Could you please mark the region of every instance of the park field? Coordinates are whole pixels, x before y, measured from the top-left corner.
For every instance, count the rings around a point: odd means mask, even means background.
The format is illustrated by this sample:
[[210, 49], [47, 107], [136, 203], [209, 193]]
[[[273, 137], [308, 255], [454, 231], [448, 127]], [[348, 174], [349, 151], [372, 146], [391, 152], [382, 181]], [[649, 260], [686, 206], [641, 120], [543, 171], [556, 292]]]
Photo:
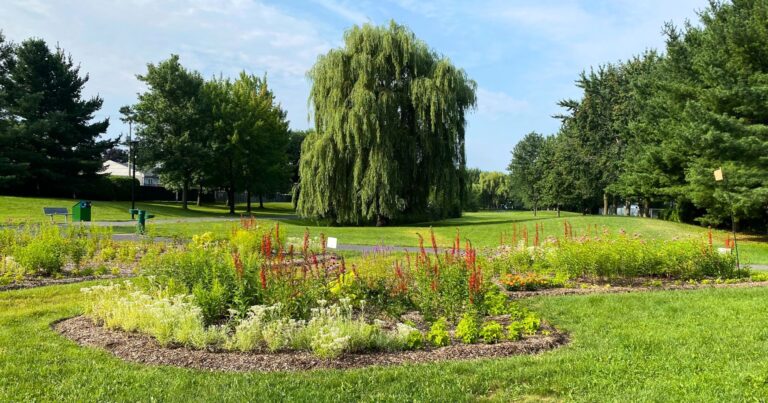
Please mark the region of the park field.
[[[615, 235], [623, 231], [630, 236], [637, 234], [644, 238], [668, 240], [688, 238], [700, 239], [707, 242], [709, 229], [698, 226], [654, 219], [614, 216], [587, 216], [571, 213], [563, 213], [560, 218], [553, 212], [542, 211], [536, 216], [526, 210], [505, 212], [467, 212], [460, 218], [398, 226], [378, 227], [343, 227], [322, 225], [308, 220], [299, 220], [288, 216], [279, 220], [282, 229], [286, 231], [287, 236], [301, 238], [307, 229], [312, 236], [324, 235], [338, 238], [339, 243], [353, 245], [418, 246], [420, 234], [424, 237], [426, 244], [430, 244], [429, 235], [432, 228], [438, 244], [442, 246], [450, 246], [458, 231], [462, 239], [471, 241], [477, 247], [496, 247], [502, 242], [511, 244], [516, 228], [518, 241], [522, 239], [523, 228], [527, 229], [530, 244], [534, 241], [537, 224], [540, 232], [540, 239], [563, 236], [565, 220], [571, 225], [575, 236], [588, 235], [594, 236], [606, 232]], [[210, 231], [222, 237], [226, 236], [237, 223], [227, 222], [180, 222], [161, 224], [149, 224], [150, 233], [158, 236], [188, 238], [192, 235]], [[757, 264], [768, 264], [768, 237], [754, 234], [740, 234], [738, 241], [743, 262]], [[724, 246], [729, 231], [713, 230], [713, 245]], [[273, 220], [263, 219], [261, 225], [274, 225]], [[116, 231], [129, 232], [131, 228], [115, 228]]]
[[[0, 196], [0, 222], [42, 222], [50, 219], [43, 214], [43, 207], [63, 207], [70, 209], [79, 200], [56, 198], [44, 198]], [[197, 206], [192, 202], [187, 210], [182, 209], [180, 202], [141, 201], [136, 203], [136, 208], [146, 210], [155, 215], [155, 219], [178, 219], [207, 217], [212, 218], [230, 218], [227, 207], [222, 204], [212, 204]], [[93, 201], [92, 208], [92, 221], [126, 221], [131, 219], [129, 212], [131, 205], [130, 201]], [[252, 206], [260, 216], [280, 216], [294, 213], [290, 203], [265, 203], [265, 209], [257, 209], [257, 203]], [[245, 214], [245, 204], [237, 206], [236, 214]], [[63, 221], [63, 217], [55, 217], [56, 222]]]
[[[434, 232], [438, 245], [450, 246], [458, 231], [463, 240], [469, 240], [477, 247], [492, 247], [511, 242], [517, 229], [517, 240], [522, 239], [523, 228], [526, 228], [532, 244], [538, 224], [541, 240], [548, 236], [559, 237], [563, 235], [565, 220], [569, 222], [576, 236], [601, 234], [604, 230], [615, 235], [623, 230], [629, 235], [639, 234], [643, 238], [668, 240], [687, 238], [708, 239], [708, 229], [694, 225], [634, 217], [585, 215], [563, 212], [559, 218], [553, 211], [541, 211], [535, 217], [531, 211], [467, 212], [460, 218], [385, 227], [331, 226], [311, 220], [298, 219], [290, 203], [265, 203], [265, 210], [254, 207], [253, 211], [262, 225], [274, 225], [277, 220], [289, 237], [301, 238], [307, 229], [312, 236], [324, 235], [338, 238], [341, 244], [352, 245], [417, 246], [421, 234], [429, 245], [430, 227]], [[196, 234], [211, 232], [222, 237], [226, 236], [237, 223], [232, 222], [226, 206], [219, 204], [196, 206], [192, 203], [186, 211], [176, 202], [137, 202], [137, 208], [149, 210], [156, 217], [148, 222], [148, 229], [151, 235], [187, 239]], [[42, 214], [42, 207], [64, 207], [73, 205], [75, 200], [0, 196], [0, 222], [42, 222], [49, 219]], [[93, 220], [114, 222], [114, 230], [117, 234], [134, 232], [128, 213], [130, 202], [93, 201]], [[738, 239], [742, 262], [755, 264], [768, 264], [768, 235], [741, 233]], [[730, 232], [713, 229], [713, 244], [723, 247]], [[238, 205], [235, 217], [245, 214], [245, 205]]]
[[768, 320], [763, 307], [768, 294], [768, 288], [712, 289], [537, 298], [522, 300], [523, 304], [537, 310], [544, 318], [569, 333], [571, 344], [542, 354], [504, 358], [345, 370], [320, 370], [290, 373], [241, 373], [213, 372], [126, 363], [102, 350], [80, 347], [51, 330], [54, 321], [83, 313], [84, 298], [78, 290], [94, 283], [0, 292], [0, 401], [54, 401], [64, 396], [73, 401], [167, 401], [241, 401], [245, 400], [280, 401], [473, 401], [477, 400], [500, 401], [628, 401], [761, 401], [768, 396]]

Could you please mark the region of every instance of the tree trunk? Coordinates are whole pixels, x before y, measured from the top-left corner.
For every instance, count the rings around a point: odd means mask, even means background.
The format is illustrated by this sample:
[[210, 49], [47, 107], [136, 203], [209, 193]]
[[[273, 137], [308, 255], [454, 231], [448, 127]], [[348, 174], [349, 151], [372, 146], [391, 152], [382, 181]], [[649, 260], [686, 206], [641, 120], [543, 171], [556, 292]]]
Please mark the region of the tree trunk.
[[534, 207], [533, 205], [534, 209], [533, 207], [534, 216], [537, 216], [538, 205], [537, 202], [534, 202]]
[[643, 209], [642, 216], [645, 218], [649, 218], [650, 214], [649, 209], [650, 211], [649, 203], [649, 199], [647, 198], [645, 198], [643, 202]]
[[259, 197], [259, 207], [260, 209], [264, 209], [263, 198], [263, 196], [260, 192]]
[[628, 199], [626, 199], [625, 204], [625, 208], [624, 215], [626, 216], [630, 216], [631, 214], [631, 201]]
[[202, 199], [201, 201], [203, 188], [201, 183], [200, 185], [199, 183], [197, 198], [197, 206], [201, 206], [202, 204]]
[[251, 214], [251, 195], [250, 190], [246, 189], [246, 209], [247, 213]]
[[380, 214], [377, 214], [376, 225], [378, 227], [380, 227], [387, 226], [389, 222], [389, 219], [386, 217]]
[[603, 198], [603, 215], [608, 215], [608, 194], [606, 193], [604, 193]]
[[183, 183], [182, 190], [182, 208], [185, 210], [189, 209], [188, 208], [188, 192], [190, 184], [189, 185], [189, 180], [185, 180]]
[[235, 213], [235, 190], [234, 185], [230, 184], [230, 186], [228, 190], [229, 208], [229, 214], [234, 215]]
[[561, 215], [560, 209], [560, 205], [558, 202], [556, 206], [557, 215], [558, 219]]

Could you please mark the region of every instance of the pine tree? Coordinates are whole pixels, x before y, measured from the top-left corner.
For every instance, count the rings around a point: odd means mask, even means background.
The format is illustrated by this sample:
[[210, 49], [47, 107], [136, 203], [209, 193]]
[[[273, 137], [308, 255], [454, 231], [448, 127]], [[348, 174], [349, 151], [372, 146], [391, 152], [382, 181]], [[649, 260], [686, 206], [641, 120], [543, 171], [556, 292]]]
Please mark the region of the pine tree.
[[102, 169], [101, 154], [113, 145], [114, 141], [99, 140], [99, 136], [106, 132], [109, 123], [108, 119], [91, 123], [95, 113], [101, 108], [103, 100], [97, 96], [86, 100], [82, 98], [82, 92], [89, 76], [80, 77], [80, 68], [59, 48], [52, 52], [44, 41], [39, 39], [29, 39], [13, 49], [13, 63], [5, 64], [8, 74], [3, 85], [3, 98], [6, 121], [10, 123], [4, 138], [12, 143], [11, 170], [24, 166], [24, 174], [18, 178], [26, 190], [39, 194], [77, 194], [96, 178], [97, 172]]

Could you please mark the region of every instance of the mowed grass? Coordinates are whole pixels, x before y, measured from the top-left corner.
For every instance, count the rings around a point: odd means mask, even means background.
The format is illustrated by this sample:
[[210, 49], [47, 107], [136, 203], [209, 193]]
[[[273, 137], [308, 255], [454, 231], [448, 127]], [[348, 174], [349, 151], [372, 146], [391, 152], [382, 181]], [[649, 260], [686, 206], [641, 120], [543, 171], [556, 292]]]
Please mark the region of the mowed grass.
[[523, 301], [547, 320], [570, 333], [571, 344], [543, 354], [487, 360], [370, 368], [345, 371], [322, 370], [292, 373], [238, 373], [212, 372], [126, 363], [101, 350], [80, 347], [50, 330], [53, 321], [82, 313], [83, 298], [78, 284], [0, 293], [0, 401], [256, 401], [468, 401], [472, 400], [633, 401], [760, 401], [768, 397], [768, 316], [763, 302], [768, 298], [768, 288], [730, 289], [557, 297], [542, 297]]
[[[654, 219], [617, 216], [587, 216], [571, 213], [563, 213], [559, 219], [554, 212], [541, 212], [536, 216], [527, 211], [508, 212], [467, 212], [460, 218], [400, 226], [376, 227], [343, 227], [320, 225], [308, 220], [282, 219], [280, 224], [289, 237], [302, 237], [307, 228], [314, 237], [321, 233], [337, 238], [341, 244], [361, 245], [418, 246], [420, 233], [425, 239], [426, 246], [430, 244], [429, 236], [430, 226], [434, 231], [438, 244], [447, 247], [451, 245], [458, 229], [463, 242], [468, 239], [477, 247], [496, 247], [502, 242], [511, 243], [516, 226], [518, 241], [522, 239], [523, 228], [527, 228], [530, 245], [534, 241], [537, 224], [541, 230], [539, 235], [542, 240], [548, 236], [563, 237], [565, 220], [571, 224], [575, 236], [588, 235], [602, 235], [605, 230], [615, 236], [623, 230], [630, 236], [637, 234], [644, 238], [668, 240], [688, 238], [695, 238], [707, 242], [708, 228]], [[188, 238], [195, 234], [210, 231], [220, 236], [226, 236], [236, 224], [229, 222], [154, 224], [150, 224], [150, 232], [159, 236]], [[742, 261], [755, 264], [768, 263], [768, 236], [739, 234], [739, 245]], [[713, 230], [713, 244], [717, 247], [722, 247], [730, 233], [722, 230]], [[262, 225], [275, 225], [271, 220], [262, 220]]]
[[[36, 222], [49, 221], [48, 217], [43, 214], [43, 207], [66, 207], [71, 213], [71, 207], [80, 200], [71, 199], [0, 196], [0, 223]], [[202, 206], [196, 206], [194, 202], [190, 203], [188, 210], [183, 210], [180, 202], [157, 202], [153, 201], [145, 202], [136, 202], [136, 208], [146, 210], [155, 215], [155, 219], [177, 219], [206, 217], [221, 218], [231, 218], [228, 208], [222, 204], [206, 204]], [[129, 210], [131, 206], [130, 201], [92, 201], [92, 221], [123, 221], [130, 220]], [[255, 215], [275, 217], [293, 215], [293, 210], [290, 203], [265, 203], [265, 209], [258, 209], [258, 203], [253, 203], [252, 208]], [[245, 204], [236, 206], [236, 215], [245, 214]], [[63, 222], [64, 218], [58, 216], [54, 218], [56, 222]]]

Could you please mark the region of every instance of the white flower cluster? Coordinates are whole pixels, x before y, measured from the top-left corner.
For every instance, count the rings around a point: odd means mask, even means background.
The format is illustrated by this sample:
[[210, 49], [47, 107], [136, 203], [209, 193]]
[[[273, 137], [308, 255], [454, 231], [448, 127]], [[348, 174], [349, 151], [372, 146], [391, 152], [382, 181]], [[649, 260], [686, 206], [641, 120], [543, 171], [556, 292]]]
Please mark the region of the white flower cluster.
[[308, 350], [323, 358], [334, 358], [346, 352], [369, 350], [397, 350], [412, 347], [412, 340], [415, 332], [420, 336], [417, 329], [402, 323], [397, 324], [394, 330], [386, 330], [384, 322], [367, 323], [362, 312], [355, 319], [351, 300], [343, 299], [337, 304], [328, 305], [326, 301], [319, 301], [319, 307], [312, 310], [310, 320], [296, 320], [285, 316], [281, 304], [251, 307], [246, 317], [238, 322], [232, 321], [230, 326], [205, 326], [201, 309], [195, 305], [191, 297], [182, 295], [166, 295], [162, 292], [150, 294], [137, 290], [129, 281], [125, 285], [113, 284], [82, 289], [90, 299], [85, 313], [103, 324], [108, 328], [142, 332], [153, 336], [163, 345], [175, 343], [200, 349], [211, 346], [240, 351], [259, 351]]

